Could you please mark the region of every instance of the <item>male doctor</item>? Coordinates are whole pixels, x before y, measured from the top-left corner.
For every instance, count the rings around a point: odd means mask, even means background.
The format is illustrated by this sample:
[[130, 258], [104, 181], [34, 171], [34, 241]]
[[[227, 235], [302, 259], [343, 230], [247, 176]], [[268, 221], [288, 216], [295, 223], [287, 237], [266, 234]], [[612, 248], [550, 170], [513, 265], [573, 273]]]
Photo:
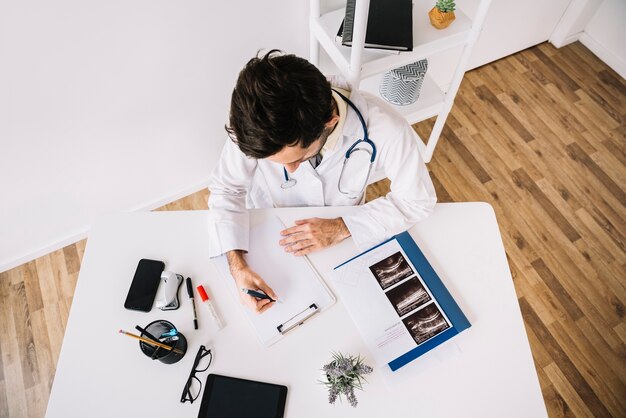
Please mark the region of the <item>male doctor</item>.
[[[248, 249], [249, 227], [248, 208], [360, 205], [349, 215], [333, 219], [312, 218], [296, 221], [294, 225], [282, 231], [279, 244], [298, 257], [335, 244], [351, 236], [358, 248], [365, 249], [407, 229], [430, 214], [436, 202], [436, 195], [427, 170], [418, 150], [416, 135], [405, 119], [383, 101], [371, 95], [354, 90], [344, 81], [338, 78], [327, 79], [316, 67], [304, 59], [274, 50], [265, 55], [251, 59], [240, 73], [232, 95], [229, 122], [226, 128], [231, 140], [227, 140], [210, 184], [210, 257], [226, 254], [231, 273], [239, 288], [260, 290], [274, 299], [279, 298], [262, 278], [248, 267], [243, 255]], [[391, 193], [363, 205], [367, 180], [374, 172], [381, 172], [391, 180]], [[241, 301], [259, 314], [275, 303], [267, 299], [258, 299], [241, 292]]]

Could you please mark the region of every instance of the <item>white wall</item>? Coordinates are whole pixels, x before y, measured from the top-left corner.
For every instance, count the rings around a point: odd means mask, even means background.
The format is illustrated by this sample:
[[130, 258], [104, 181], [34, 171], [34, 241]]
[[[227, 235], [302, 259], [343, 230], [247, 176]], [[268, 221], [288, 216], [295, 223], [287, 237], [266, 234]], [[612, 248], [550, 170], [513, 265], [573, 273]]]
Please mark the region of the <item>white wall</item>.
[[604, 0], [585, 28], [584, 33], [580, 36], [580, 41], [602, 60], [614, 70], [626, 79], [626, 30], [625, 26], [626, 18], [626, 1], [622, 0]]
[[260, 48], [275, 47], [304, 56], [308, 55], [307, 7], [301, 1], [283, 0], [264, 1], [140, 0], [36, 0], [22, 1], [0, 0], [0, 272], [83, 237], [94, 219], [106, 212], [151, 208], [204, 187], [226, 136], [224, 132], [230, 94], [239, 70]]
[[[474, 48], [469, 65], [470, 69], [477, 67], [546, 41], [549, 38], [571, 0], [528, 0], [524, 1], [508, 0], [492, 0], [481, 34]], [[457, 0], [458, 7], [464, 7], [467, 3], [469, 11], [473, 11], [472, 5], [477, 4], [477, 0]]]
[[558, 48], [579, 40], [586, 27], [604, 0], [571, 0], [571, 1], [550, 37], [550, 42]]
[[[205, 187], [225, 137], [223, 126], [226, 121], [230, 93], [239, 69], [259, 48], [276, 47], [308, 57], [308, 0], [243, 1], [161, 0], [36, 0], [22, 1], [0, 0], [0, 272], [84, 237], [94, 219], [105, 212], [152, 208]], [[547, 40], [571, 0], [493, 0], [485, 25], [470, 62], [472, 68]], [[623, 31], [608, 30], [624, 20], [624, 0], [606, 0], [588, 30], [588, 38], [624, 58]], [[428, 71], [443, 85], [448, 84], [453, 68], [449, 57], [433, 57]], [[472, 14], [479, 0], [458, 0], [456, 5]], [[324, 0], [323, 12], [344, 6], [346, 0]]]

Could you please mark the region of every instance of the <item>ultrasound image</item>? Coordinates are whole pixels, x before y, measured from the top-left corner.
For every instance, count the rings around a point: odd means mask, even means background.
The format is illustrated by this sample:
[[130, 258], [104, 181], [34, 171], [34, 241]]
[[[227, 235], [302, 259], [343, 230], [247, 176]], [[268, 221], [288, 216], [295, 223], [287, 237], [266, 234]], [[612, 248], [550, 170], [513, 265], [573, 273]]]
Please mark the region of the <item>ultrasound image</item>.
[[376, 278], [383, 290], [388, 288], [394, 284], [412, 275], [413, 271], [408, 263], [402, 255], [400, 251], [390, 256], [369, 267], [371, 271]]
[[449, 326], [444, 317], [435, 304], [431, 303], [403, 320], [405, 325], [417, 344], [420, 344], [439, 334], [450, 327]]
[[431, 298], [422, 284], [417, 277], [414, 277], [387, 292], [386, 295], [396, 310], [399, 316], [403, 316], [427, 302], [431, 300]]

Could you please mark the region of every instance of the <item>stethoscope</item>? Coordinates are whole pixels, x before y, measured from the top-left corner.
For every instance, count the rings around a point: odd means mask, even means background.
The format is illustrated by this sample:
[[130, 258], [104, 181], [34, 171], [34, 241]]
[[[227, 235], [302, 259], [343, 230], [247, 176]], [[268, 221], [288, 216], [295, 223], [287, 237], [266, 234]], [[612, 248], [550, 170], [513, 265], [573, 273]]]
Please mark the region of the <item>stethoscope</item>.
[[[333, 89], [356, 113], [360, 121], [364, 133], [364, 137], [354, 142], [346, 152], [343, 164], [338, 183], [338, 189], [340, 193], [356, 198], [362, 194], [367, 185], [367, 181], [376, 157], [376, 147], [373, 141], [369, 139], [367, 127], [361, 113], [354, 103], [341, 93]], [[355, 152], [364, 152], [368, 153], [370, 162], [368, 168], [367, 175], [364, 179], [363, 184], [358, 193], [351, 193], [350, 191], [342, 190], [342, 180], [345, 168], [351, 156]], [[283, 167], [284, 177], [284, 181], [281, 185], [281, 188], [286, 189], [293, 187], [297, 184], [297, 180], [289, 177], [288, 173], [285, 167]], [[368, 144], [371, 148], [371, 152], [368, 148], [356, 147], [360, 144]]]

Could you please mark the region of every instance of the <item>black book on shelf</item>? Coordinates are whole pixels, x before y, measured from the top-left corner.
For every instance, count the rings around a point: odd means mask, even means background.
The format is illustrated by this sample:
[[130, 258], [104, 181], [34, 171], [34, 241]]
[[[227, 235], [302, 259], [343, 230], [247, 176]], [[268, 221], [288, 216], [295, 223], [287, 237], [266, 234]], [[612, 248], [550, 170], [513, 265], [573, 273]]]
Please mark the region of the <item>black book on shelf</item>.
[[[412, 51], [413, 45], [412, 0], [370, 0], [365, 42], [365, 48], [385, 49], [399, 51]], [[345, 17], [336, 36], [341, 37], [343, 46], [352, 46], [353, 29], [356, 0], [347, 0]]]

